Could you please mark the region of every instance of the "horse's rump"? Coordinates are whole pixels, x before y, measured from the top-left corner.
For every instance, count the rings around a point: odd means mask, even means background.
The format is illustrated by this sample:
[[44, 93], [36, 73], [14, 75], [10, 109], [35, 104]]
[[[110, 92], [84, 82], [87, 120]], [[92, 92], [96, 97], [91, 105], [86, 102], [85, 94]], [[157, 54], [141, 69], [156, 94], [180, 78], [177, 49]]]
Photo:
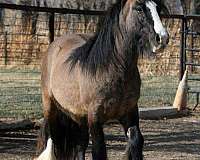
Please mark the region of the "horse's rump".
[[[70, 67], [67, 61], [68, 57], [72, 54], [74, 50], [84, 44], [93, 34], [72, 34], [68, 35], [65, 35], [61, 37], [56, 39], [49, 47], [48, 51], [43, 60], [42, 73], [42, 90], [44, 97], [48, 97], [51, 99], [55, 99], [59, 104], [62, 108], [61, 109], [75, 115], [79, 118], [87, 114], [87, 104], [90, 100], [89, 99], [90, 95], [85, 94], [81, 87], [81, 86], [85, 86], [86, 90], [90, 90], [90, 94], [92, 92], [88, 85], [88, 81], [84, 78], [80, 76], [80, 70], [77, 65], [73, 72], [70, 72]], [[48, 110], [48, 108], [44, 108], [44, 110]], [[43, 107], [47, 107], [46, 105]]]

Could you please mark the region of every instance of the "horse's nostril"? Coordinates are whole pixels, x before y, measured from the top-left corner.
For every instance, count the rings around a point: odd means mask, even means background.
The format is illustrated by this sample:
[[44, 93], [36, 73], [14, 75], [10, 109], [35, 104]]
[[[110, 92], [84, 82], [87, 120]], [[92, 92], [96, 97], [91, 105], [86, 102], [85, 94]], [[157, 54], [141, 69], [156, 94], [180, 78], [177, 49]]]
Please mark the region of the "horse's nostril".
[[169, 34], [166, 39], [166, 44], [170, 43], [169, 42]]
[[162, 44], [163, 42], [166, 46], [169, 42], [169, 35], [168, 34], [162, 37]]
[[156, 42], [160, 43], [161, 40], [159, 35], [157, 33], [156, 38]]

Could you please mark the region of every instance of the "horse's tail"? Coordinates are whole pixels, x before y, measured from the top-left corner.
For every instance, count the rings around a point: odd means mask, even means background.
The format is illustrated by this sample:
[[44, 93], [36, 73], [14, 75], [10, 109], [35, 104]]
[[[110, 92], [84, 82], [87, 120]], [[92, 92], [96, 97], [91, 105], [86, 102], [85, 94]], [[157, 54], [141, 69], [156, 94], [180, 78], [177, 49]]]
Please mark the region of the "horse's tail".
[[[53, 144], [53, 154], [55, 154], [56, 159], [61, 160], [67, 159], [68, 160], [72, 160], [76, 159], [78, 151], [78, 148], [80, 144], [80, 129], [79, 125], [75, 122], [67, 115], [61, 111], [62, 110], [57, 109], [56, 114], [53, 115], [56, 117], [50, 117], [53, 119], [49, 119], [47, 123], [48, 123], [48, 127], [45, 127], [43, 131], [44, 132], [46, 133], [47, 131], [45, 130], [48, 130], [49, 136], [52, 140], [52, 144], [51, 144], [49, 145], [50, 147], [49, 148], [52, 148], [52, 146]], [[52, 154], [50, 150], [52, 150], [48, 148], [48, 143], [46, 149], [46, 154]], [[45, 138], [47, 142], [47, 140], [44, 135], [44, 139]], [[47, 134], [42, 134], [45, 135]], [[45, 151], [42, 153], [43, 154]]]
[[55, 147], [55, 151], [56, 157], [60, 160], [66, 159], [69, 160], [74, 160], [77, 155], [78, 149], [78, 145], [80, 144], [79, 140], [80, 136], [80, 128], [78, 124], [72, 120], [70, 116], [67, 115], [60, 110], [59, 109], [56, 118], [54, 122], [50, 123], [50, 135], [53, 140]]

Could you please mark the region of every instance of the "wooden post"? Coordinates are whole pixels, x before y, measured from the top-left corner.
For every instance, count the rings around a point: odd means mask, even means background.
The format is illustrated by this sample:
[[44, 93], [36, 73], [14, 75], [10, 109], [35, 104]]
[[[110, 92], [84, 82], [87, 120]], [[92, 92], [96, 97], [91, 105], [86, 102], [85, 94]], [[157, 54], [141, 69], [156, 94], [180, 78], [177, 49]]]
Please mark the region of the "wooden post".
[[[192, 48], [191, 54], [191, 58], [190, 63], [193, 63], [194, 55], [194, 50], [193, 52], [194, 46], [194, 30], [192, 25], [192, 29], [191, 42], [191, 50]], [[190, 69], [190, 71], [193, 72], [194, 68], [191, 64]]]
[[55, 18], [55, 14], [53, 11], [51, 14], [50, 12], [49, 23], [49, 41], [50, 43], [54, 41], [54, 26]]
[[4, 40], [5, 44], [4, 47], [4, 64], [7, 65], [8, 59], [7, 45], [7, 32], [5, 32], [4, 36]]

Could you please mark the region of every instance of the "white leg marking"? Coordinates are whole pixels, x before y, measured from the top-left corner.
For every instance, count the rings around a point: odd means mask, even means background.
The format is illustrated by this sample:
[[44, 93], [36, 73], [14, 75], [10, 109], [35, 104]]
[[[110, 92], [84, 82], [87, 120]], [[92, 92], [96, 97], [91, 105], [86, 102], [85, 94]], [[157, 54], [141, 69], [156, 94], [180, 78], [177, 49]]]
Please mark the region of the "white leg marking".
[[36, 160], [56, 160], [56, 158], [54, 154], [54, 149], [53, 142], [51, 138], [49, 138], [47, 142], [47, 147], [46, 148]]
[[157, 34], [161, 37], [167, 35], [166, 29], [164, 28], [160, 18], [159, 16], [156, 8], [157, 4], [151, 0], [146, 2], [146, 7], [149, 8], [150, 12], [151, 12], [152, 18], [154, 22], [154, 29]]

